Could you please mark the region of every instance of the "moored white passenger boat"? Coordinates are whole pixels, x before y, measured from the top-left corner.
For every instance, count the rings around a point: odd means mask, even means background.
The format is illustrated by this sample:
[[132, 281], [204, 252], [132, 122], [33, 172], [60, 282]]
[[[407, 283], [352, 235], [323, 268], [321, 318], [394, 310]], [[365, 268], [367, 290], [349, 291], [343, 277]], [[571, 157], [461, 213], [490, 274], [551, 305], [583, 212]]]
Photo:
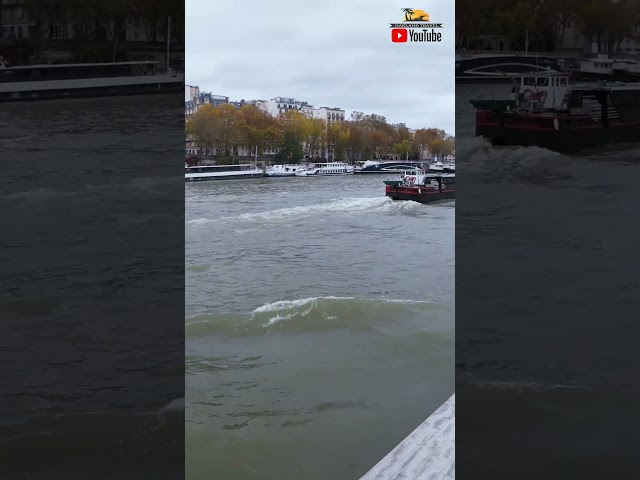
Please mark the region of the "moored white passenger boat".
[[428, 170], [431, 172], [438, 173], [444, 172], [445, 166], [445, 164], [441, 161], [435, 161], [428, 166]]
[[275, 165], [268, 167], [265, 171], [265, 175], [269, 177], [284, 177], [295, 176], [297, 172], [305, 170], [305, 166], [298, 164], [288, 164], [283, 165]]
[[232, 179], [254, 178], [263, 176], [263, 171], [248, 164], [238, 165], [222, 165], [194, 166], [190, 167], [185, 164], [185, 181], [225, 180]]
[[296, 176], [324, 176], [347, 175], [354, 174], [355, 170], [354, 166], [341, 162], [333, 162], [331, 163], [315, 163], [308, 169], [296, 172]]

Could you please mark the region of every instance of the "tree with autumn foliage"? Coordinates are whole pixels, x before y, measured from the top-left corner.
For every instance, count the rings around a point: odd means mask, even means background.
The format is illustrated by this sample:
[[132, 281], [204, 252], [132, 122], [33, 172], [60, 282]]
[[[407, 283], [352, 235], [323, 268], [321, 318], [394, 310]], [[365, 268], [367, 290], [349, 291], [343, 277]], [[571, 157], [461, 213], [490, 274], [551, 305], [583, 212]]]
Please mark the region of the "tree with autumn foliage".
[[413, 151], [418, 152], [419, 158], [422, 158], [424, 152], [429, 151], [432, 153], [431, 147], [436, 140], [445, 138], [446, 134], [444, 130], [433, 128], [428, 128], [424, 129], [420, 129], [414, 132], [412, 146], [413, 144]]
[[333, 123], [327, 127], [327, 138], [328, 144], [332, 147], [334, 160], [338, 161], [342, 161], [346, 160], [346, 154], [350, 139], [351, 129], [348, 125], [340, 123]]
[[283, 138], [283, 133], [275, 119], [263, 111], [256, 108], [252, 105], [244, 105], [236, 112], [237, 120], [236, 126], [238, 133], [237, 142], [249, 150], [253, 150], [255, 155], [262, 155], [267, 151], [276, 148], [281, 142]]
[[239, 153], [251, 157], [275, 154], [275, 158], [283, 163], [298, 163], [306, 157], [317, 160], [326, 158], [328, 152], [332, 160], [361, 161], [376, 158], [384, 158], [393, 152], [406, 158], [421, 159], [427, 150], [436, 155], [447, 154], [453, 151], [453, 137], [449, 137], [444, 131], [436, 128], [421, 129], [414, 132], [402, 125], [397, 126], [389, 125], [383, 115], [353, 112], [350, 121], [328, 124], [319, 119], [312, 119], [296, 110], [291, 110], [275, 118], [252, 105], [247, 105], [237, 108], [228, 103], [218, 106], [204, 105], [186, 122], [186, 135], [195, 142], [206, 155], [215, 154], [221, 163], [232, 162]]
[[308, 125], [308, 136], [306, 144], [308, 148], [308, 155], [312, 158], [323, 158], [324, 156], [325, 147], [327, 144], [327, 126], [323, 120], [319, 119], [312, 119], [306, 118]]
[[101, 62], [127, 60], [128, 56], [125, 34], [127, 25], [137, 21], [144, 29], [147, 37], [146, 48], [162, 39], [164, 43], [169, 21], [171, 18], [171, 39], [184, 48], [184, 5], [177, 2], [157, 2], [150, 0], [57, 0], [22, 0], [21, 4], [25, 15], [33, 24], [29, 38], [36, 60], [40, 57], [43, 49], [50, 38], [50, 30], [52, 25], [70, 26], [74, 41], [69, 46], [74, 52], [77, 62]]
[[473, 50], [482, 48], [481, 37], [487, 35], [503, 35], [508, 36], [511, 50], [525, 50], [528, 31], [529, 50], [551, 51], [557, 48], [566, 30], [573, 27], [586, 37], [587, 42], [594, 41], [610, 54], [616, 51], [620, 41], [626, 38], [638, 39], [640, 35], [640, 3], [636, 0], [457, 0], [456, 28], [457, 48]]

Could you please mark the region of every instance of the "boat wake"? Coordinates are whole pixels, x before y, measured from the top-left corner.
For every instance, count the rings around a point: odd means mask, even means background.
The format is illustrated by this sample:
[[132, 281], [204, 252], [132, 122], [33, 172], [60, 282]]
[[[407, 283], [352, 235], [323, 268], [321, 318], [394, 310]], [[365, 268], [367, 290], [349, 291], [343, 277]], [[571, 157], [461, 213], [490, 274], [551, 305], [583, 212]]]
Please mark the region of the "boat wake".
[[417, 212], [425, 211], [425, 206], [415, 202], [394, 202], [389, 198], [381, 196], [376, 197], [354, 198], [344, 198], [336, 199], [327, 203], [290, 207], [261, 212], [243, 214], [235, 216], [228, 216], [215, 219], [203, 218], [188, 220], [187, 224], [193, 226], [212, 223], [245, 222], [259, 222], [268, 223], [299, 218], [303, 218], [329, 214], [342, 214], [387, 213]]
[[481, 137], [471, 137], [458, 140], [458, 150], [461, 151], [459, 163], [463, 163], [463, 173], [470, 172], [478, 173], [483, 172], [504, 173], [515, 168], [523, 169], [539, 167], [560, 168], [573, 165], [575, 161], [580, 160], [587, 164], [591, 161], [597, 161], [600, 166], [602, 162], [617, 163], [635, 163], [635, 159], [640, 156], [640, 147], [636, 144], [619, 144], [587, 150], [575, 155], [566, 155], [536, 146], [508, 146], [494, 147], [485, 139]]
[[200, 314], [186, 320], [186, 333], [188, 337], [210, 334], [262, 334], [274, 331], [301, 333], [328, 331], [337, 329], [374, 330], [382, 326], [401, 321], [409, 316], [416, 315], [426, 319], [430, 312], [443, 308], [435, 302], [426, 300], [420, 301], [401, 299], [371, 299], [351, 297], [325, 296], [291, 300], [282, 300], [265, 304], [247, 313]]

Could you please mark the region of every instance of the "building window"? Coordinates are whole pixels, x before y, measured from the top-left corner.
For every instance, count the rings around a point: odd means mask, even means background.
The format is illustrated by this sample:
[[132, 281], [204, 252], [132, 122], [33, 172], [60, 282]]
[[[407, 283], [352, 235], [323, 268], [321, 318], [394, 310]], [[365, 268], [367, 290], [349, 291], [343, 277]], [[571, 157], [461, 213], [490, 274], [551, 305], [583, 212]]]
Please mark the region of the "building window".
[[50, 38], [53, 39], [61, 39], [62, 37], [62, 29], [60, 25], [51, 25], [50, 30]]

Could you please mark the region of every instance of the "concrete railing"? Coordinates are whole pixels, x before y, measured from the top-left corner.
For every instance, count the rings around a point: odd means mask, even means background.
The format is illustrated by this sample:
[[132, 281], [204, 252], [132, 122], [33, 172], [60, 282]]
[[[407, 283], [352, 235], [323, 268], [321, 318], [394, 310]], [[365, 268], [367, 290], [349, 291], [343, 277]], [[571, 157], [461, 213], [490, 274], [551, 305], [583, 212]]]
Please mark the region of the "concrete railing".
[[407, 437], [367, 473], [360, 480], [447, 480], [455, 478], [455, 393]]

